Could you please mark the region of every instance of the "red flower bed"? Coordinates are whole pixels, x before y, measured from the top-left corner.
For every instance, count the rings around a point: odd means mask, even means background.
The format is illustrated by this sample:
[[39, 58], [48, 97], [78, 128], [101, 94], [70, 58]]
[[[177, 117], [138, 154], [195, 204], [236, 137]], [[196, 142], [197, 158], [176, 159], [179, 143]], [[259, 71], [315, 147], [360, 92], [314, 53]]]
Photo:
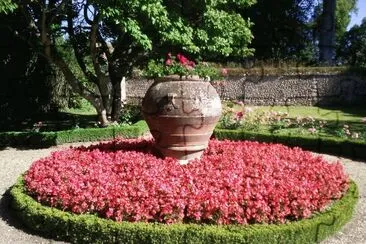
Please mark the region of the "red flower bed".
[[124, 140], [87, 147], [73, 148], [53, 153], [48, 157], [35, 162], [25, 176], [26, 187], [30, 195], [45, 204], [77, 213], [96, 213], [100, 216], [117, 220], [172, 223], [177, 222], [216, 223], [221, 224], [266, 222], [270, 223], [309, 217], [313, 213], [326, 207], [332, 200], [340, 198], [348, 188], [349, 179], [344, 173], [340, 163], [329, 164], [323, 158], [315, 156], [298, 148], [293, 149], [277, 144], [265, 144], [253, 142], [211, 141], [201, 160], [182, 166], [173, 158], [162, 159], [153, 155], [153, 141], [137, 140]]

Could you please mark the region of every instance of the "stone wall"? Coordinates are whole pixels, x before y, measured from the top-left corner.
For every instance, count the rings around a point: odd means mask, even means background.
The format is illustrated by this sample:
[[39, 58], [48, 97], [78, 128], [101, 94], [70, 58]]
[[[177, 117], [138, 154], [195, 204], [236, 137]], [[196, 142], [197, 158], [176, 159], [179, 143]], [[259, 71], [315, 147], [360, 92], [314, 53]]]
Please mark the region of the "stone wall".
[[[225, 81], [213, 82], [213, 84], [222, 99], [233, 100], [241, 100], [250, 105], [313, 105], [366, 104], [366, 78], [354, 75], [328, 74], [317, 74], [315, 75], [294, 75], [242, 76], [236, 76], [228, 77]], [[126, 84], [127, 94], [127, 102], [134, 103], [139, 103], [152, 82], [142, 79], [138, 80], [128, 80]]]

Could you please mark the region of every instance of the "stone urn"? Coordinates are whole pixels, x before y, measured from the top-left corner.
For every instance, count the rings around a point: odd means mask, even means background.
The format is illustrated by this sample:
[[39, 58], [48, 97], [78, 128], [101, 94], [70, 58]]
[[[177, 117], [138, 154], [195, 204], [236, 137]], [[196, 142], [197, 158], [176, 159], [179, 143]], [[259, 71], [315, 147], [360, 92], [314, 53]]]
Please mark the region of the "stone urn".
[[207, 147], [214, 128], [220, 117], [222, 109], [220, 98], [214, 87], [210, 83], [195, 76], [186, 77], [182, 78], [178, 76], [168, 76], [155, 80], [146, 93], [142, 103], [142, 112], [156, 143], [156, 148], [160, 151], [163, 156], [177, 158], [183, 165], [190, 160], [199, 158]]

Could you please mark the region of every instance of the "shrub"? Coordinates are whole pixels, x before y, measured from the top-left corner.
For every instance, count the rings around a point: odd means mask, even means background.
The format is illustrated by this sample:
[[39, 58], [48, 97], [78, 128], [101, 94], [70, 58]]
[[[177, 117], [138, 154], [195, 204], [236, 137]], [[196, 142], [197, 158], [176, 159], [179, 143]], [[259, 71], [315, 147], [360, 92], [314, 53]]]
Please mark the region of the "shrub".
[[143, 72], [147, 78], [154, 78], [172, 75], [178, 75], [182, 77], [188, 77], [194, 75], [196, 75], [202, 78], [207, 78], [215, 80], [220, 78], [227, 73], [226, 69], [221, 70], [221, 72], [216, 68], [212, 66], [205, 62], [197, 64], [180, 53], [174, 56], [169, 52], [165, 60], [150, 60], [146, 68]]
[[61, 144], [65, 143], [89, 141], [108, 140], [120, 137], [125, 138], [135, 138], [140, 136], [146, 133], [148, 129], [147, 125], [143, 120], [131, 126], [127, 125], [121, 126], [112, 126], [105, 128], [96, 128], [78, 129], [61, 131], [53, 132], [0, 132], [0, 147], [12, 146], [14, 147], [21, 146], [25, 146], [33, 148], [39, 148], [52, 146]]
[[139, 106], [127, 104], [123, 106], [123, 112], [120, 117], [119, 122], [120, 123], [123, 125], [131, 125], [143, 119], [142, 116], [141, 111], [141, 107]]

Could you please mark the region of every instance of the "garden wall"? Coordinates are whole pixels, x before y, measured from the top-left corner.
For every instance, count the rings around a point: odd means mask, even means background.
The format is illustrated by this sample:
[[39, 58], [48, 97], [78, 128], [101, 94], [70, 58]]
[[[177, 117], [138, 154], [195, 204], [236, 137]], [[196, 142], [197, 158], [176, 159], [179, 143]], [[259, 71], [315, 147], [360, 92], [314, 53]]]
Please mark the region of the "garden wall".
[[[222, 99], [239, 100], [244, 100], [245, 104], [254, 105], [313, 105], [366, 104], [366, 78], [352, 74], [313, 74], [309, 75], [294, 74], [290, 75], [244, 75], [230, 76], [223, 82], [212, 82]], [[146, 91], [153, 81], [139, 79], [133, 80], [128, 80], [126, 84], [127, 94], [127, 102], [134, 103], [140, 103]]]

